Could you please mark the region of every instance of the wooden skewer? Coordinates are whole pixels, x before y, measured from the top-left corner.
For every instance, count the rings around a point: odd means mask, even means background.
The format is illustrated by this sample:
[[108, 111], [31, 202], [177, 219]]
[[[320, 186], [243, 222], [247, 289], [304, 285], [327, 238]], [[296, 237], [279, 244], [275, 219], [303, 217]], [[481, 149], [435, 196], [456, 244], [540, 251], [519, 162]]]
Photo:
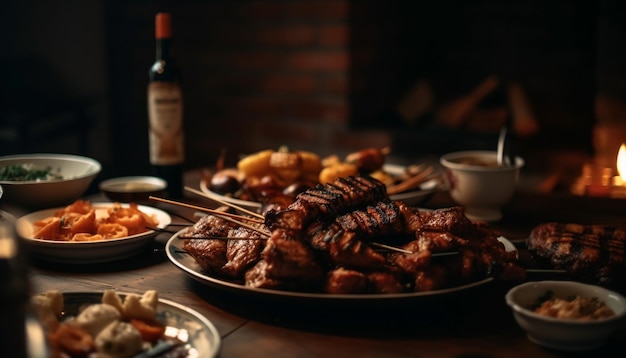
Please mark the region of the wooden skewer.
[[[374, 242], [370, 242], [370, 245], [392, 251], [395, 251], [407, 254], [413, 254], [414, 252], [404, 249], [384, 244]], [[457, 251], [451, 251], [449, 252], [441, 252], [433, 253], [432, 252], [431, 257], [437, 257], [448, 256], [457, 255], [461, 253]]]
[[206, 208], [190, 204], [175, 201], [158, 197], [150, 196], [149, 199], [166, 203], [185, 207], [190, 208], [201, 211], [207, 212], [220, 217], [225, 220], [229, 221], [241, 226], [257, 232], [265, 236], [270, 236], [271, 234], [259, 228], [253, 226], [234, 219], [245, 220], [257, 223], [264, 223], [258, 219], [250, 218], [243, 216]]
[[228, 206], [232, 208], [240, 211], [259, 219], [265, 219], [265, 217], [258, 213], [251, 211], [239, 206], [232, 203], [210, 196], [203, 192], [186, 186], [185, 189], [193, 193], [204, 197], [223, 205]]
[[265, 221], [256, 218], [252, 218], [240, 215], [207, 208], [190, 204], [180, 202], [162, 198], [151, 196], [150, 195], [149, 199], [166, 203], [185, 207], [205, 212], [213, 214], [217, 216], [227, 217], [261, 224]]
[[192, 237], [188, 237], [178, 236], [179, 239], [190, 239], [194, 240], [198, 239], [203, 240], [267, 240], [268, 238], [264, 236], [260, 237], [237, 237], [215, 236], [210, 236]]
[[243, 227], [245, 227], [258, 233], [264, 236], [269, 237], [271, 236], [271, 233], [257, 227], [252, 226], [234, 219], [230, 217], [222, 217], [223, 219], [234, 223]]
[[396, 251], [408, 254], [412, 254], [414, 252], [407, 250], [403, 249], [392, 246], [387, 245], [379, 243], [373, 242], [371, 242], [370, 245], [377, 247], [382, 248], [393, 251]]
[[415, 188], [425, 181], [432, 173], [434, 169], [431, 165], [418, 174], [398, 184], [387, 187], [387, 194], [391, 195], [396, 194]]
[[145, 228], [149, 230], [160, 232], [161, 232], [169, 233], [174, 234], [178, 232], [174, 230], [169, 230], [164, 228], [160, 228], [156, 227], [146, 226]]

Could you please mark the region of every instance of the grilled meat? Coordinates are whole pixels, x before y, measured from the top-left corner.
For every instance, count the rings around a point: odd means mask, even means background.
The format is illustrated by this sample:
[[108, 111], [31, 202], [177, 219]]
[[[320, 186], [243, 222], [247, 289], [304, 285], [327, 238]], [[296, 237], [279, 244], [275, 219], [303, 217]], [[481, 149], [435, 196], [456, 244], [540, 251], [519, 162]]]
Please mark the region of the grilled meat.
[[288, 285], [282, 280], [274, 278], [268, 277], [267, 272], [267, 267], [268, 265], [266, 261], [261, 260], [245, 273], [245, 285], [251, 287], [257, 288], [274, 289], [289, 289]]
[[368, 281], [370, 283], [371, 291], [377, 293], [398, 293], [405, 292], [406, 290], [400, 276], [396, 273], [389, 270], [382, 271], [376, 271], [372, 272], [367, 275]]
[[324, 274], [323, 270], [309, 245], [304, 241], [300, 239], [298, 234], [282, 230], [274, 230], [271, 237], [267, 241], [265, 247], [262, 252], [262, 257], [267, 263], [267, 275], [272, 278], [287, 280], [298, 280], [304, 283], [319, 281]]
[[414, 216], [414, 211], [409, 211], [407, 206], [401, 202], [382, 202], [336, 217], [335, 221], [328, 224], [319, 221], [310, 225], [305, 235], [314, 249], [320, 252], [320, 257], [324, 257], [334, 265], [350, 268], [367, 268], [382, 267], [386, 262], [385, 258], [365, 243], [373, 241], [391, 236], [397, 241], [398, 237], [412, 238], [413, 234], [408, 229], [405, 218]]
[[226, 251], [227, 241], [223, 240], [203, 240], [197, 239], [195, 240], [186, 240], [183, 246], [183, 248], [198, 264], [205, 271], [211, 274], [215, 274], [221, 276], [223, 275], [222, 268], [228, 261], [226, 257]]
[[333, 218], [354, 209], [389, 199], [386, 193], [386, 187], [382, 182], [370, 177], [348, 177], [336, 179], [332, 184], [323, 185], [320, 184], [297, 195], [296, 200], [284, 210], [269, 210], [265, 215], [265, 225], [271, 229], [280, 228], [301, 231], [313, 221], [325, 218]]
[[367, 276], [362, 272], [355, 270], [351, 270], [341, 267], [328, 272], [326, 280], [324, 290], [326, 293], [337, 294], [345, 294], [366, 293], [368, 290], [368, 283]]
[[396, 253], [390, 254], [389, 259], [393, 264], [401, 269], [405, 272], [413, 275], [431, 264], [432, 253], [449, 252], [453, 252], [461, 250], [467, 243], [467, 241], [448, 232], [428, 231], [416, 232], [416, 239], [402, 246], [403, 249], [413, 252], [409, 254]]
[[[183, 247], [196, 261], [206, 271], [231, 278], [238, 278], [259, 260], [263, 246], [263, 240], [258, 240], [261, 236], [258, 232], [241, 226], [213, 215], [209, 215], [200, 219], [192, 226], [188, 228], [180, 235], [185, 241]], [[239, 240], [209, 239], [213, 237], [242, 238]]]
[[611, 286], [626, 282], [626, 234], [624, 229], [609, 226], [595, 225], [584, 225], [572, 223], [545, 223], [537, 226], [532, 230], [527, 241], [527, 247], [533, 256], [541, 261], [547, 261], [556, 269], [562, 269], [568, 271], [573, 277]]
[[462, 207], [455, 207], [445, 208], [427, 212], [421, 213], [419, 222], [415, 224], [420, 226], [415, 228], [418, 230], [431, 231], [441, 231], [448, 232], [457, 236], [466, 238], [471, 237], [480, 237], [486, 234], [490, 235], [493, 234], [491, 230], [483, 231], [480, 224], [476, 224], [470, 221], [465, 215]]
[[400, 208], [402, 207], [406, 208], [406, 205], [399, 206], [394, 202], [385, 202], [382, 201], [368, 206], [361, 210], [355, 210], [351, 212], [337, 217], [334, 221], [345, 230], [355, 232], [361, 237], [371, 237], [384, 236], [392, 234], [401, 234], [409, 232], [407, 227], [403, 213]]
[[520, 280], [524, 279], [526, 275], [525, 270], [518, 265], [514, 254], [506, 251], [504, 247], [496, 238], [489, 237], [481, 241], [473, 240], [469, 240], [467, 245], [461, 252], [461, 265], [456, 273], [460, 276], [460, 280], [465, 282], [485, 277], [494, 277], [501, 280]]
[[[245, 283], [252, 287], [304, 291], [338, 293], [390, 293], [431, 290], [469, 282], [491, 276], [511, 280], [523, 278], [525, 271], [518, 266], [516, 258], [506, 253], [502, 244], [497, 241], [498, 234], [490, 228], [472, 223], [464, 214], [460, 207], [430, 211], [422, 211], [411, 207], [400, 201], [391, 201], [386, 194], [384, 184], [374, 179], [365, 177], [338, 178], [333, 184], [320, 185], [299, 194], [296, 200], [284, 209], [274, 209], [266, 212], [264, 229], [271, 228], [271, 236], [266, 240], [251, 240], [262, 235], [255, 231], [214, 216], [206, 216], [183, 234], [186, 239], [184, 247], [204, 270]], [[374, 243], [403, 248], [411, 253], [374, 249]], [[434, 259], [432, 253], [453, 251], [459, 254]], [[237, 237], [241, 240], [205, 239], [211, 236]]]
[[451, 286], [448, 280], [448, 269], [446, 266], [439, 264], [431, 265], [419, 271], [417, 271], [413, 283], [414, 287], [414, 291], [419, 292], [436, 290], [445, 288]]
[[397, 273], [387, 270], [369, 272], [365, 273], [361, 271], [348, 269], [340, 267], [329, 272], [327, 276], [324, 288], [326, 293], [343, 294], [383, 293], [400, 293], [406, 291], [401, 278]]
[[340, 230], [331, 238], [329, 245], [329, 249], [328, 253], [332, 262], [337, 265], [345, 266], [350, 268], [365, 269], [380, 268], [386, 264], [386, 259], [379, 253], [375, 251], [369, 246], [357, 238], [356, 233], [350, 231]]

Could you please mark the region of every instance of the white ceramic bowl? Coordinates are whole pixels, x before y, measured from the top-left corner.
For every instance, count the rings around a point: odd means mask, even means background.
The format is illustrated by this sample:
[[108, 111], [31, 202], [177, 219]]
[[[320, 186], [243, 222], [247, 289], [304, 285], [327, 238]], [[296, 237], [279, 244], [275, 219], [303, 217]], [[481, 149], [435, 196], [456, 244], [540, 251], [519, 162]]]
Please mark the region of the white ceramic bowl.
[[502, 218], [501, 208], [510, 200], [514, 193], [519, 177], [520, 170], [524, 165], [524, 160], [516, 156], [516, 163], [512, 166], [497, 166], [497, 153], [493, 151], [462, 151], [443, 155], [440, 159], [440, 164], [444, 167], [445, 175], [450, 195], [455, 202], [464, 207], [466, 216], [472, 221], [496, 221]]
[[104, 193], [106, 197], [113, 201], [128, 203], [132, 202], [141, 203], [146, 203], [150, 201], [149, 196], [163, 196], [167, 187], [167, 182], [161, 178], [149, 176], [132, 176], [128, 177], [122, 177], [114, 178], [102, 181], [99, 185], [99, 189]]
[[[511, 307], [515, 319], [521, 328], [525, 330], [530, 340], [540, 345], [554, 349], [574, 351], [589, 350], [599, 347], [605, 343], [613, 332], [622, 324], [626, 311], [626, 299], [620, 294], [598, 286], [569, 281], [536, 281], [518, 285], [509, 290], [505, 296], [506, 303]], [[553, 297], [565, 299], [572, 296], [595, 297], [601, 300], [614, 311], [615, 315], [609, 318], [593, 320], [582, 320], [547, 317], [533, 312], [532, 307], [551, 290]]]
[[12, 165], [29, 164], [35, 169], [45, 169], [49, 168], [52, 173], [60, 175], [63, 179], [19, 181], [5, 180], [0, 181], [4, 192], [2, 201], [6, 203], [26, 209], [37, 209], [65, 205], [69, 204], [84, 195], [92, 182], [101, 171], [101, 164], [96, 160], [81, 156], [62, 154], [21, 154], [0, 157], [0, 168]]

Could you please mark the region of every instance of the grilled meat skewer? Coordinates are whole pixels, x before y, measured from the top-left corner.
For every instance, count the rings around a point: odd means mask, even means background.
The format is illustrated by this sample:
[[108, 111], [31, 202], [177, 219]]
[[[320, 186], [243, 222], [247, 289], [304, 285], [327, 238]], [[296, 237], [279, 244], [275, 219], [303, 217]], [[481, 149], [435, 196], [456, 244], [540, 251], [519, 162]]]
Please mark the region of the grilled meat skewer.
[[[272, 229], [268, 240], [244, 240], [261, 234], [215, 217], [203, 218], [185, 233], [186, 241], [184, 247], [205, 270], [253, 287], [335, 293], [373, 293], [418, 291], [441, 288], [491, 276], [515, 279], [525, 272], [516, 265], [516, 259], [506, 253], [495, 232], [486, 227], [472, 223], [464, 214], [461, 207], [422, 212], [399, 201], [391, 201], [386, 194], [384, 184], [370, 177], [350, 177], [336, 180], [333, 184], [319, 185], [302, 193], [284, 210], [269, 210], [265, 216], [265, 230]], [[403, 248], [410, 253], [376, 252], [368, 242], [375, 242]], [[432, 254], [457, 250], [458, 255], [443, 257], [438, 265], [431, 260]], [[241, 237], [242, 240], [205, 239], [210, 236]]]
[[320, 184], [297, 195], [296, 200], [284, 210], [269, 210], [265, 215], [265, 225], [271, 229], [280, 228], [301, 231], [311, 222], [323, 218], [333, 218], [354, 209], [381, 201], [389, 201], [384, 184], [376, 179], [369, 177], [347, 177], [338, 178], [331, 184], [322, 185]]

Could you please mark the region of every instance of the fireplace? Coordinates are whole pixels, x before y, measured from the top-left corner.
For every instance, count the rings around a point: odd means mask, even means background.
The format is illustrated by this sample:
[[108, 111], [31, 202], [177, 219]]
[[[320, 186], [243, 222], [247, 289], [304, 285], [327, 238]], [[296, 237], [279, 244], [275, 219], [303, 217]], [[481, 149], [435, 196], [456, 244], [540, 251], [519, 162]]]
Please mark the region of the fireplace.
[[[623, 49], [626, 30], [620, 15], [626, 12], [626, 5], [610, 1], [574, 3], [558, 1], [536, 2], [515, 1], [427, 2], [366, 2], [352, 2], [351, 127], [356, 128], [383, 128], [392, 131], [394, 152], [403, 152], [407, 157], [439, 155], [446, 151], [468, 149], [495, 149], [499, 130], [503, 123], [511, 126], [515, 135], [515, 148], [527, 161], [526, 171], [545, 173], [546, 179], [538, 185], [540, 190], [569, 192], [580, 176], [604, 156], [603, 149], [606, 144], [598, 142], [598, 129], [608, 124], [620, 128], [626, 128], [626, 54]], [[466, 116], [460, 123], [446, 120], [455, 109]], [[621, 139], [615, 130], [615, 141], [626, 142], [626, 135]], [[620, 145], [610, 145], [614, 155]]]

